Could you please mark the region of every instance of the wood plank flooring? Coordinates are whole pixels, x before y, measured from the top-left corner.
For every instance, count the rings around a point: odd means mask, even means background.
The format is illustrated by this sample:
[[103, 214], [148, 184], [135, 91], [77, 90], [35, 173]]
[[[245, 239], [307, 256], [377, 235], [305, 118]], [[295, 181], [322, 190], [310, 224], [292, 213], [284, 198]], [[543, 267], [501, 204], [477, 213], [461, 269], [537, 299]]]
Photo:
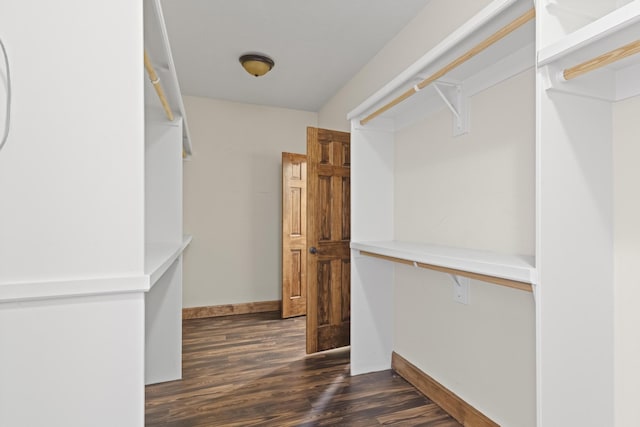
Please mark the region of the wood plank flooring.
[[349, 377], [349, 349], [341, 349], [309, 356], [305, 355], [305, 317], [281, 320], [276, 312], [187, 320], [183, 324], [183, 380], [146, 386], [146, 426], [153, 426], [375, 426], [382, 425], [448, 427], [462, 426], [392, 371], [388, 371]]

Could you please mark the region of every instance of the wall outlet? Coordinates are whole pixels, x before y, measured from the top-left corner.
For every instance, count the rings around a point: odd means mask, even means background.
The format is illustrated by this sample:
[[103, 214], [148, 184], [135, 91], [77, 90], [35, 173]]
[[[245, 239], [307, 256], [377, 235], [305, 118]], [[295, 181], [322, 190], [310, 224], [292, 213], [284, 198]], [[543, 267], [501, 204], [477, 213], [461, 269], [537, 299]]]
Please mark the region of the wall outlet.
[[465, 277], [457, 276], [453, 276], [453, 291], [454, 301], [463, 304], [469, 304], [469, 285], [470, 279]]

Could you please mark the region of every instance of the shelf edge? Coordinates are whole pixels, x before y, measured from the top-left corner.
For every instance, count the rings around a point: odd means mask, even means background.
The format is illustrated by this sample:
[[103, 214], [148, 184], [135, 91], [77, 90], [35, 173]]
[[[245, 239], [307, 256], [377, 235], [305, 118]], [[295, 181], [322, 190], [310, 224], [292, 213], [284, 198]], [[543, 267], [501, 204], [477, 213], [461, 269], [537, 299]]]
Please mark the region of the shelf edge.
[[163, 260], [148, 270], [145, 270], [145, 275], [149, 278], [150, 290], [153, 286], [159, 279], [164, 274], [177, 258], [181, 256], [185, 248], [191, 243], [192, 239], [192, 235], [185, 235], [181, 244], [176, 247], [168, 256], [165, 256]]
[[150, 289], [149, 277], [145, 275], [138, 276], [118, 277], [83, 278], [64, 280], [0, 284], [0, 303], [6, 303], [78, 297], [100, 296], [129, 293], [146, 292]]
[[[399, 249], [395, 250], [381, 246], [377, 248], [373, 245], [363, 244], [352, 242], [351, 248], [358, 251], [362, 255], [413, 266], [425, 268], [450, 274], [458, 275], [499, 285], [522, 290], [532, 292], [536, 281], [535, 266], [507, 266], [512, 270], [521, 273], [512, 275], [506, 274], [491, 274], [491, 268], [461, 268], [456, 261], [461, 261], [463, 258], [455, 258], [451, 257], [451, 262], [438, 262], [434, 259], [429, 259], [421, 256], [419, 252], [407, 255], [405, 251]], [[489, 264], [484, 261], [476, 260], [469, 260], [473, 263]], [[433, 254], [434, 258], [441, 257], [447, 258], [449, 256]]]
[[180, 256], [192, 240], [192, 236], [185, 235], [181, 244], [154, 269], [141, 275], [109, 277], [86, 277], [69, 279], [8, 283], [0, 283], [0, 304], [30, 301], [49, 300], [65, 298], [99, 296], [143, 292], [148, 292], [156, 281], [162, 276], [173, 262]]
[[547, 65], [569, 56], [573, 53], [579, 50], [617, 33], [632, 25], [636, 24], [640, 22], [640, 1], [635, 1], [619, 8], [597, 20], [567, 35], [558, 41], [550, 45], [543, 48], [538, 51], [538, 67]]

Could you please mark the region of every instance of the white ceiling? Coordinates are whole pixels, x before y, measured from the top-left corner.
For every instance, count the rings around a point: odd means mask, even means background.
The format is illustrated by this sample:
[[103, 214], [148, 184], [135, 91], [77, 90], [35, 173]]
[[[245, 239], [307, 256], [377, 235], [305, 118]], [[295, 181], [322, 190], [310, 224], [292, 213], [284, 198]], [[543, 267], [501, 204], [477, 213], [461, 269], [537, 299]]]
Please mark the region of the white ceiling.
[[[181, 88], [182, 94], [311, 111], [317, 111], [427, 4], [429, 0], [162, 0], [169, 38]], [[266, 54], [275, 60], [275, 67], [267, 75], [257, 78], [249, 75], [241, 68], [238, 59], [241, 54], [254, 52]]]

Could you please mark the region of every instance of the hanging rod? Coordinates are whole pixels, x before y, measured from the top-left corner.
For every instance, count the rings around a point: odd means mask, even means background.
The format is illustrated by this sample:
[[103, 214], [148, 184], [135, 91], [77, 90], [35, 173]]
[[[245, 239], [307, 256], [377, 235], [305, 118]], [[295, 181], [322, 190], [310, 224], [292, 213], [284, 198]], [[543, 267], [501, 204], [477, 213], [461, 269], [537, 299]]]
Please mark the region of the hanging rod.
[[531, 20], [535, 18], [535, 9], [533, 8], [528, 11], [490, 36], [486, 39], [472, 48], [468, 51], [448, 64], [432, 75], [403, 93], [388, 103], [373, 112], [361, 120], [359, 124], [364, 125], [376, 117], [392, 108], [413, 95], [460, 65], [486, 49]]
[[562, 76], [565, 80], [570, 80], [594, 70], [635, 54], [640, 53], [640, 40], [637, 40], [626, 45], [603, 54], [592, 59], [566, 69], [563, 71]]
[[171, 122], [175, 119], [171, 110], [158, 76], [145, 50], [144, 55], [144, 62], [145, 68], [159, 98], [165, 113], [167, 117]]

